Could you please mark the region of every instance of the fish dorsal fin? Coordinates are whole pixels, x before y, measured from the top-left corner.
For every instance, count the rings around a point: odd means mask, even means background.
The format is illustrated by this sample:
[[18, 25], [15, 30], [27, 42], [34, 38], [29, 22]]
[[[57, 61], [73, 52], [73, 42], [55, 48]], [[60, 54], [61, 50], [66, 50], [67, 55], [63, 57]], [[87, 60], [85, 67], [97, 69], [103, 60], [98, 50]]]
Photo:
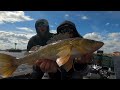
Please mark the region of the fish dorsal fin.
[[30, 50], [30, 51], [24, 53], [24, 55], [27, 55], [32, 53], [38, 50], [41, 46], [39, 45], [35, 45], [37, 46], [33, 46]]
[[70, 36], [68, 33], [60, 34], [62, 33], [55, 35], [51, 38], [51, 39], [47, 41], [47, 44], [53, 43], [59, 40], [67, 39], [71, 37]]

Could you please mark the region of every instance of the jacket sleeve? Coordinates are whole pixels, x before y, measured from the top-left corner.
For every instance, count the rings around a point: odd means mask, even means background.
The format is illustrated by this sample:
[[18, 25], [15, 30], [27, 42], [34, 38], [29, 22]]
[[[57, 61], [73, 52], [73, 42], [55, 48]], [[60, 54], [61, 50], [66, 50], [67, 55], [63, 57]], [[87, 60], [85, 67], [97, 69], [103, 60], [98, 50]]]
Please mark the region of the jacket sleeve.
[[31, 51], [30, 50], [34, 45], [34, 38], [33, 37], [29, 39], [31, 40], [28, 41], [27, 47], [27, 51]]

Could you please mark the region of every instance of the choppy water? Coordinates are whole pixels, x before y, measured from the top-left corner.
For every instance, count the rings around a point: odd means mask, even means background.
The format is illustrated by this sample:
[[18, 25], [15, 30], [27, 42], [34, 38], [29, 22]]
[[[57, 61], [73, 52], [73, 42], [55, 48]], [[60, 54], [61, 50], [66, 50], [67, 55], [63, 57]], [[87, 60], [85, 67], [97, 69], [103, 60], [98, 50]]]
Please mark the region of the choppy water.
[[[13, 76], [15, 76], [25, 74], [32, 72], [32, 66], [24, 64], [22, 64], [22, 66], [21, 64], [13, 74]], [[0, 53], [2, 53], [14, 56], [18, 58], [20, 58], [24, 56], [25, 51], [19, 52], [12, 52], [0, 51]]]

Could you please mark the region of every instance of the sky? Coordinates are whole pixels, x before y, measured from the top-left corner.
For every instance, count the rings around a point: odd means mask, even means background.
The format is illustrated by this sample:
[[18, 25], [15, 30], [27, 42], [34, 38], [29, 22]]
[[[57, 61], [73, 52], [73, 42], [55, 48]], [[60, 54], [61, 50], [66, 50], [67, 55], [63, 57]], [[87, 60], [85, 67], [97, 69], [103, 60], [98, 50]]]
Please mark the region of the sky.
[[0, 11], [0, 49], [8, 49], [13, 48], [15, 47], [14, 43], [18, 43], [17, 44], [16, 48], [21, 49], [26, 49], [27, 47], [28, 40], [34, 35], [36, 34], [35, 25], [35, 23], [37, 19], [41, 19], [43, 18], [48, 20], [50, 27], [50, 32], [55, 33], [56, 33], [56, 29], [59, 24], [60, 24], [65, 20], [69, 20], [75, 23], [76, 27], [78, 31], [84, 38], [91, 39], [104, 42], [104, 46], [99, 50], [104, 50], [104, 52], [109, 53], [111, 53], [115, 51], [120, 51], [120, 11]]

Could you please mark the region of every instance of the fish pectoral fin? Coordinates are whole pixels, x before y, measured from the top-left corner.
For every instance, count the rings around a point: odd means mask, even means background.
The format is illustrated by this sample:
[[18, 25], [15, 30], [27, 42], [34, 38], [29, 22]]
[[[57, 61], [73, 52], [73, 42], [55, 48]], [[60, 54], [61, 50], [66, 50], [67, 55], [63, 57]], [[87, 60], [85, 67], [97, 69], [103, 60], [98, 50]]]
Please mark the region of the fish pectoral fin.
[[72, 68], [73, 64], [73, 60], [69, 59], [67, 63], [66, 63], [62, 66], [67, 72]]
[[69, 59], [72, 51], [72, 49], [71, 45], [68, 45], [64, 46], [58, 49], [61, 51], [56, 55], [59, 57], [56, 61], [59, 66], [61, 66], [65, 64]]
[[56, 63], [57, 63], [59, 67], [63, 65], [68, 61], [69, 61], [70, 55], [68, 55], [63, 57], [57, 58]]

